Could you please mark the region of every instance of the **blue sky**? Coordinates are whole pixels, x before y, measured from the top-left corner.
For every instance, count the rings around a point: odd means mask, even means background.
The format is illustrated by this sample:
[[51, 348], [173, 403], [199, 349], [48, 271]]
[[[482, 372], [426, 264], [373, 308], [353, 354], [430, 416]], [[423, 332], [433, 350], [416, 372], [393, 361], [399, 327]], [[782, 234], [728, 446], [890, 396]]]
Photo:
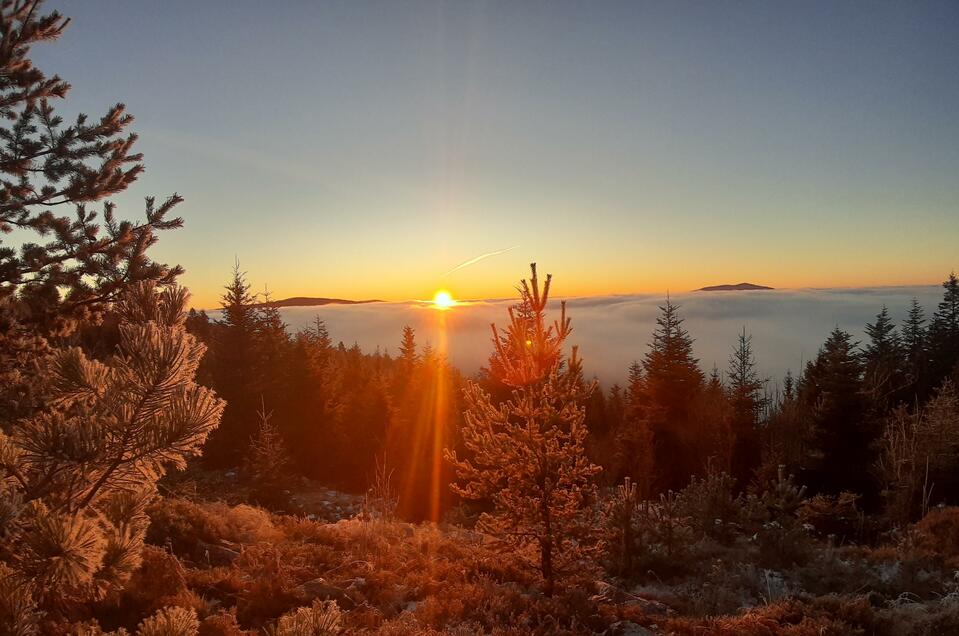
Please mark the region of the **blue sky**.
[[[34, 58], [45, 71], [59, 74], [75, 85], [63, 112], [97, 115], [122, 100], [136, 117], [148, 173], [119, 201], [128, 215], [138, 215], [143, 195], [181, 193], [187, 227], [162, 239], [157, 255], [182, 264], [200, 305], [215, 301], [236, 255], [258, 284], [267, 283], [278, 296], [307, 294], [356, 298], [423, 298], [445, 286], [461, 297], [506, 296], [531, 259], [563, 278], [570, 295], [665, 291], [747, 280], [782, 287], [935, 284], [956, 266], [959, 223], [959, 3], [765, 2], [224, 2], [47, 0], [74, 20], [61, 42], [36, 47]], [[469, 258], [516, 245], [520, 247], [444, 277], [443, 273]]]

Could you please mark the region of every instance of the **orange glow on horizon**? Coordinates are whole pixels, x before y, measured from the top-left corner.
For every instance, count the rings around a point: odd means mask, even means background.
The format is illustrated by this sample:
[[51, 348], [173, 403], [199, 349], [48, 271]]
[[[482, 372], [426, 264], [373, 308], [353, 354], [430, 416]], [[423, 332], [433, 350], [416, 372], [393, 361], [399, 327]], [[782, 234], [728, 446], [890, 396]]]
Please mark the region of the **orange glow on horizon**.
[[[666, 273], [652, 269], [633, 276], [628, 269], [617, 270], [599, 277], [594, 276], [592, 270], [562, 264], [549, 268], [556, 277], [555, 298], [642, 294], [685, 294], [704, 286], [745, 281], [773, 287], [779, 290], [799, 290], [809, 288], [844, 288], [937, 285], [952, 268], [947, 264], [928, 267], [928, 271], [913, 273], [898, 264], [877, 270], [866, 277], [840, 271], [822, 272], [817, 269], [803, 273], [786, 271], [768, 264], [756, 269], [763, 272], [759, 275], [750, 269], [726, 272], [709, 269], [701, 270], [692, 265]], [[270, 287], [275, 299], [302, 296], [337, 298], [352, 300], [379, 300], [387, 302], [417, 302], [430, 309], [445, 310], [467, 306], [468, 302], [456, 299], [448, 289], [439, 289], [417, 281], [416, 272], [409, 274], [391, 273], [388, 279], [339, 281], [332, 278], [319, 286], [311, 279], [298, 275], [286, 279], [281, 276]], [[459, 297], [479, 300], [515, 298], [516, 292], [514, 286], [516, 276], [511, 272], [484, 274], [456, 282]], [[221, 300], [219, 290], [222, 277], [217, 274], [192, 275], [188, 273], [181, 280], [193, 293], [191, 306], [197, 309], [219, 310]], [[251, 267], [251, 282], [257, 282], [265, 276]], [[437, 303], [437, 294], [449, 293], [449, 302], [444, 295]], [[424, 273], [423, 278], [433, 278]]]

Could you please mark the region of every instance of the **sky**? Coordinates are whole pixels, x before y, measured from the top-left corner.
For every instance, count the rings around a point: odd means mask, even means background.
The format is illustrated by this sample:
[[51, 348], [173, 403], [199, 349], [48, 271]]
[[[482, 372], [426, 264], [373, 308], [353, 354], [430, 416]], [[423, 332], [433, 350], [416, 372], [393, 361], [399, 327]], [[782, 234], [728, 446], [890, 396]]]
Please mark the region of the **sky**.
[[[116, 201], [126, 217], [142, 215], [143, 196], [181, 193], [186, 228], [164, 235], [153, 253], [161, 260], [183, 264], [196, 306], [215, 306], [237, 257], [258, 292], [267, 284], [275, 297], [302, 295], [393, 300], [428, 298], [442, 286], [460, 298], [507, 297], [532, 260], [563, 279], [558, 293], [569, 296], [679, 292], [707, 285], [747, 281], [785, 288], [936, 284], [959, 265], [959, 2], [844, 2], [402, 2], [47, 0], [74, 20], [60, 42], [36, 46], [33, 58], [45, 72], [59, 74], [75, 86], [61, 112], [97, 115], [121, 101], [134, 113], [147, 173]], [[499, 250], [505, 251], [448, 274], [460, 263]]]

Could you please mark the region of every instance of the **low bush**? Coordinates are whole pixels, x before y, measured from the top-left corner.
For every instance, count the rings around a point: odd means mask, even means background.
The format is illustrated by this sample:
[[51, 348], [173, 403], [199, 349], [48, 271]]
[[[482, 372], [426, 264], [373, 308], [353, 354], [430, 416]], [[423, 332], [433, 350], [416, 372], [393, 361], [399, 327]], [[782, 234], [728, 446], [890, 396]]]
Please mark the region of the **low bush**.
[[959, 565], [959, 507], [946, 507], [930, 510], [914, 527], [918, 545], [929, 551], [940, 555], [955, 565]]
[[242, 504], [232, 507], [222, 503], [202, 504], [182, 499], [160, 499], [148, 509], [150, 520], [146, 541], [154, 545], [167, 547], [179, 556], [197, 561], [216, 557], [209, 554], [211, 546], [221, 546], [225, 544], [251, 544], [279, 539], [283, 535], [274, 527], [271, 515], [262, 509]]

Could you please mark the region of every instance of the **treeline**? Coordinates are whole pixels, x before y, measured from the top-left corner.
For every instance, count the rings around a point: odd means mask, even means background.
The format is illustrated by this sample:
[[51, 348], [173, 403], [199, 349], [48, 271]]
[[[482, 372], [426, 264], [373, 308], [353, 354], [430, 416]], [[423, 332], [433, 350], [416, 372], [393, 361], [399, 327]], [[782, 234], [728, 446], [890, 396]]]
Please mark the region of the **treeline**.
[[357, 345], [335, 344], [320, 319], [292, 334], [269, 298], [252, 295], [244, 274], [237, 267], [222, 299], [221, 315], [213, 319], [204, 312], [190, 311], [186, 327], [209, 347], [197, 377], [228, 401], [222, 424], [207, 443], [203, 460], [213, 467], [247, 466], [251, 440], [256, 436], [264, 408], [280, 435], [295, 473], [352, 490], [365, 490], [379, 468], [385, 468], [398, 499], [399, 513], [408, 518], [428, 518], [431, 493], [440, 493], [442, 508], [449, 506], [449, 470], [438, 458], [442, 447], [455, 444], [461, 415], [462, 377], [428, 343], [419, 347], [413, 330], [407, 326], [399, 336], [396, 356], [383, 351], [363, 353]]
[[842, 329], [833, 329], [817, 355], [796, 378], [788, 372], [778, 389], [771, 391], [757, 373], [751, 338], [744, 329], [732, 349], [727, 372], [704, 373], [692, 351], [692, 338], [683, 326], [678, 307], [667, 299], [644, 358], [631, 366], [625, 388], [615, 385], [605, 394], [596, 391], [587, 407], [590, 458], [603, 466], [606, 483], [619, 483], [627, 475], [636, 485], [642, 498], [684, 487], [692, 477], [713, 470], [731, 474], [741, 490], [774, 480], [781, 465], [814, 493], [854, 493], [867, 511], [885, 510], [895, 520], [915, 519], [935, 503], [959, 500], [959, 401], [955, 387], [959, 376], [959, 281], [953, 273], [943, 284], [943, 299], [929, 318], [915, 299], [903, 325], [895, 326], [885, 306], [865, 329], [868, 339], [860, 343]]
[[[599, 482], [613, 486], [629, 476], [642, 500], [685, 487], [691, 479], [711, 471], [730, 474], [738, 491], [774, 479], [782, 466], [815, 494], [853, 493], [866, 511], [884, 510], [897, 521], [913, 520], [935, 502], [954, 501], [959, 493], [959, 414], [955, 386], [959, 356], [959, 281], [952, 274], [944, 284], [944, 298], [929, 318], [915, 299], [904, 324], [896, 326], [885, 306], [865, 329], [868, 338], [862, 344], [837, 327], [798, 376], [787, 373], [775, 391], [758, 375], [751, 337], [744, 327], [731, 348], [728, 367], [704, 372], [693, 353], [693, 338], [684, 327], [679, 307], [667, 298], [644, 356], [629, 368], [626, 384], [584, 393], [586, 448], [590, 460], [603, 467]], [[209, 348], [198, 376], [228, 401], [223, 423], [207, 444], [204, 460], [215, 466], [243, 466], [258, 425], [261, 403], [270, 411], [297, 473], [356, 490], [367, 489], [378, 465], [392, 472], [403, 517], [426, 518], [439, 491], [443, 510], [449, 505], [450, 467], [439, 459], [437, 449], [448, 447], [463, 452], [460, 442], [464, 379], [429, 345], [418, 347], [411, 327], [399, 334], [396, 355], [334, 343], [321, 320], [292, 334], [268, 298], [253, 295], [243, 273], [236, 269], [223, 297], [219, 318], [191, 311], [187, 326]], [[494, 353], [476, 379], [498, 405], [512, 397]], [[581, 361], [574, 358], [572, 371], [585, 387]]]

